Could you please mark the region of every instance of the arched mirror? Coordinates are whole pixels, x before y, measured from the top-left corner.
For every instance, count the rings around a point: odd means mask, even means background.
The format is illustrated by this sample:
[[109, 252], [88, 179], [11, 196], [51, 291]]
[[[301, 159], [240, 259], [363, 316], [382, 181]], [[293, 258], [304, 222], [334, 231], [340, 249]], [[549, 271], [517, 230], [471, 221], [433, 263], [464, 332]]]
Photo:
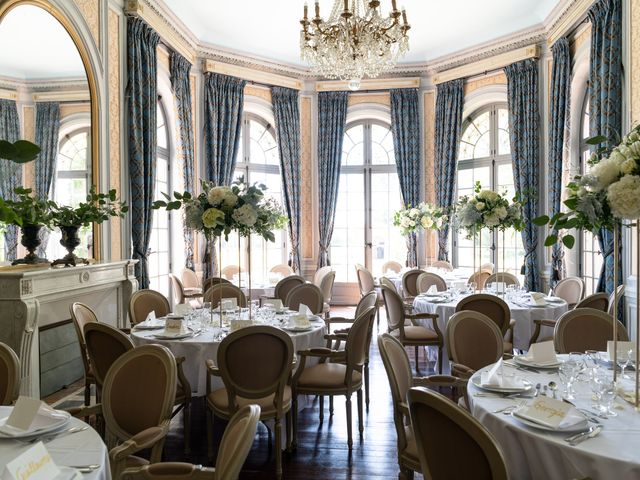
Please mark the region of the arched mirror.
[[[39, 196], [45, 196], [62, 205], [74, 206], [84, 200], [92, 185], [98, 185], [96, 138], [98, 130], [95, 100], [95, 84], [84, 45], [68, 19], [49, 2], [38, 0], [0, 0], [0, 73], [0, 120], [0, 137], [11, 141], [17, 121], [18, 138], [29, 140], [39, 145], [42, 151], [34, 162], [18, 167], [10, 182], [4, 180], [0, 186], [0, 196], [9, 197], [14, 186], [30, 187]], [[81, 244], [77, 250], [81, 257], [98, 258], [100, 250], [97, 246], [98, 233], [95, 226], [82, 228], [80, 235]], [[49, 233], [41, 250], [48, 259], [57, 259], [67, 253], [59, 243], [61, 233], [56, 229]], [[0, 237], [0, 260], [13, 260], [16, 250], [17, 235], [5, 234]]]

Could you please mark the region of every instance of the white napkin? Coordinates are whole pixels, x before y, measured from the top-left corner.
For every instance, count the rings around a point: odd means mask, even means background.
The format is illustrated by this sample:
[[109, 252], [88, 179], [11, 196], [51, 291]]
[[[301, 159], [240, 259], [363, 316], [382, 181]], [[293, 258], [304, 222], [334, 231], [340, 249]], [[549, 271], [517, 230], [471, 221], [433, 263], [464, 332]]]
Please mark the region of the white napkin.
[[305, 318], [309, 318], [313, 316], [313, 315], [309, 307], [304, 304], [300, 304], [298, 313], [300, 316], [304, 316]]
[[481, 386], [486, 387], [515, 388], [524, 388], [524, 383], [520, 377], [512, 376], [505, 376], [504, 373], [503, 361], [501, 358], [490, 370], [481, 372]]
[[544, 396], [536, 398], [528, 405], [518, 410], [515, 415], [536, 423], [555, 429], [564, 429], [586, 421], [585, 416], [580, 413], [576, 408], [567, 403]]
[[65, 418], [66, 414], [57, 411], [40, 400], [20, 396], [13, 409], [12, 413], [4, 424], [0, 428], [0, 432], [8, 436], [14, 436], [40, 430], [54, 424], [59, 423]]
[[151, 310], [153, 311], [149, 312], [143, 323], [154, 323], [154, 322], [156, 319], [156, 315], [155, 310]]
[[[632, 360], [635, 360], [635, 343], [628, 341], [617, 341], [617, 355], [619, 359], [624, 355], [630, 350], [632, 350]], [[614, 361], [613, 355], [614, 345], [614, 341], [607, 341], [607, 351], [608, 357], [610, 361]]]
[[538, 365], [550, 365], [558, 363], [553, 341], [547, 341], [545, 342], [535, 343], [530, 345], [530, 348], [527, 354], [521, 357], [525, 362], [534, 363]]
[[537, 292], [531, 292], [530, 294], [532, 303], [538, 306], [543, 306], [547, 305], [544, 294]]
[[438, 294], [438, 291], [436, 285], [431, 285], [427, 291], [426, 293], [430, 295], [434, 295]]

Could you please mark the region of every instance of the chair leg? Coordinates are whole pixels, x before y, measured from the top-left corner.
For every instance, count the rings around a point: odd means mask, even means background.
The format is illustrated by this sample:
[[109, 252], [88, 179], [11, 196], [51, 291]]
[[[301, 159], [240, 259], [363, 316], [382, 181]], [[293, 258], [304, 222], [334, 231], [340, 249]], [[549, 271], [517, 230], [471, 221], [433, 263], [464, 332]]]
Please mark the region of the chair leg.
[[438, 373], [441, 374], [442, 374], [443, 366], [443, 350], [442, 346], [439, 346], [438, 351]]
[[353, 446], [352, 437], [352, 408], [351, 395], [349, 392], [346, 396], [346, 408], [347, 424], [348, 442], [348, 446], [349, 450], [352, 450], [352, 444]]
[[358, 411], [359, 429], [360, 437], [364, 436], [363, 435], [364, 430], [363, 415], [363, 395], [362, 388], [360, 388], [357, 392]]
[[184, 439], [184, 448], [185, 454], [189, 454], [191, 452], [190, 448], [191, 432], [191, 412], [190, 403], [184, 404], [183, 415]]
[[285, 416], [286, 426], [286, 451], [289, 452], [291, 451], [292, 435], [292, 413], [290, 409], [286, 414]]
[[90, 390], [91, 384], [86, 379], [85, 381], [84, 400], [84, 404], [85, 406], [89, 406], [90, 404]]
[[209, 462], [213, 464], [214, 459], [213, 456], [213, 418], [214, 416], [210, 409], [205, 405], [206, 412], [207, 434], [207, 448], [208, 458]]
[[380, 318], [380, 306], [377, 306], [376, 313], [376, 325], [378, 330], [379, 330]]
[[293, 398], [292, 405], [291, 410], [290, 410], [292, 418], [292, 438], [291, 447], [294, 451], [297, 447], [297, 421], [298, 409], [297, 394], [294, 389], [292, 392], [292, 400]]
[[282, 478], [282, 452], [281, 443], [282, 429], [281, 418], [276, 417], [275, 422], [275, 445], [276, 469], [276, 475], [278, 479]]
[[417, 346], [415, 346], [415, 356], [416, 368], [416, 372], [418, 372], [420, 371], [419, 364], [419, 347]]
[[367, 361], [364, 366], [364, 372], [365, 394], [365, 400], [367, 412], [369, 409], [370, 398], [369, 383], [369, 362]]
[[321, 395], [319, 398], [319, 419], [320, 423], [322, 423], [324, 419], [324, 396]]
[[332, 394], [330, 397], [329, 395], [329, 410], [330, 416], [333, 416], [334, 410], [334, 404], [333, 402], [334, 398]]

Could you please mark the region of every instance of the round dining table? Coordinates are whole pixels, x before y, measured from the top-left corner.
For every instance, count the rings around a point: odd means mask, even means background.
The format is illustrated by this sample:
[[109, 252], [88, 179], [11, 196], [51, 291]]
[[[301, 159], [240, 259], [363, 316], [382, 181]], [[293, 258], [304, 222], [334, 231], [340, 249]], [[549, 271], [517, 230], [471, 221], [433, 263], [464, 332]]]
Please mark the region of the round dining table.
[[[191, 386], [193, 395], [198, 396], [206, 396], [206, 387], [207, 369], [205, 363], [208, 359], [216, 361], [218, 346], [229, 330], [229, 326], [220, 328], [218, 314], [214, 313], [211, 321], [193, 328], [197, 331], [193, 336], [181, 339], [160, 339], [155, 336], [160, 330], [138, 330], [134, 328], [131, 333], [131, 338], [135, 346], [154, 343], [163, 345], [169, 348], [176, 357], [184, 357], [183, 369], [185, 375]], [[327, 346], [324, 337], [326, 330], [324, 320], [317, 316], [310, 317], [310, 329], [303, 331], [295, 331], [287, 330], [286, 321], [286, 315], [277, 315], [272, 323], [275, 327], [284, 329], [291, 337], [295, 352], [309, 348]], [[216, 389], [225, 387], [220, 377], [212, 377], [212, 388]], [[208, 317], [208, 312], [200, 310], [201, 318]]]
[[[568, 309], [568, 305], [563, 299], [552, 303], [548, 302], [543, 306], [533, 306], [524, 303], [507, 301], [511, 314], [511, 318], [515, 321], [513, 345], [515, 349], [528, 350], [531, 337], [535, 329], [534, 319], [543, 319], [557, 320]], [[455, 312], [458, 301], [466, 295], [461, 295], [455, 299], [447, 300], [443, 298], [432, 297], [421, 294], [414, 299], [413, 305], [415, 313], [434, 313], [438, 315], [438, 326], [444, 336], [447, 322]], [[443, 367], [444, 373], [449, 373], [448, 353], [445, 342], [443, 353], [444, 358]], [[426, 319], [419, 319], [419, 323], [427, 327], [431, 327], [431, 321]]]
[[[457, 268], [452, 271], [427, 267], [425, 271], [437, 274], [444, 279], [448, 286], [452, 286], [456, 282], [467, 282], [471, 274], [471, 270], [464, 268]], [[383, 275], [393, 283], [398, 293], [403, 296], [402, 276], [407, 271], [399, 273], [390, 273]]]
[[[111, 480], [108, 451], [105, 444], [99, 435], [93, 428], [89, 427], [85, 430], [68, 434], [62, 433], [58, 436], [44, 442], [45, 447], [58, 467], [85, 467], [90, 465], [97, 466], [87, 473], [82, 473], [82, 478], [88, 480]], [[34, 445], [17, 439], [0, 438], [0, 475], [6, 464], [25, 452]], [[82, 420], [72, 417], [65, 428], [89, 426]], [[14, 407], [0, 406], [0, 418], [8, 417]]]
[[[469, 381], [468, 394], [470, 411], [492, 434], [502, 449], [510, 478], [521, 480], [548, 479], [573, 479], [588, 478], [595, 479], [636, 480], [640, 478], [640, 412], [620, 397], [616, 398], [613, 407], [618, 416], [605, 418], [593, 417], [589, 425], [602, 425], [603, 429], [599, 435], [572, 447], [565, 439], [571, 434], [551, 432], [525, 425], [511, 415], [498, 411], [528, 400], [520, 398], [509, 398], [485, 392]], [[575, 383], [576, 399], [572, 401], [577, 408], [597, 413], [592, 405], [592, 393], [585, 373], [584, 380]], [[513, 370], [534, 385], [546, 386], [551, 380], [561, 385], [557, 371], [541, 370], [537, 372]], [[625, 379], [621, 384], [630, 390], [634, 382]], [[557, 398], [563, 394], [559, 388]], [[515, 367], [505, 365], [509, 370]], [[488, 366], [483, 371], [492, 367]]]

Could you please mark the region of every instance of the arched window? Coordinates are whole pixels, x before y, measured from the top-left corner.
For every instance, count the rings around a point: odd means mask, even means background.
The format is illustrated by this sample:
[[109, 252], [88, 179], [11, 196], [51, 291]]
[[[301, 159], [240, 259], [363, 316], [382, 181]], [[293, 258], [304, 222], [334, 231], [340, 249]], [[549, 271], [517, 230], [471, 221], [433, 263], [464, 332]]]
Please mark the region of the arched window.
[[[578, 262], [578, 275], [585, 281], [585, 294], [589, 295], [596, 292], [601, 269], [603, 263], [599, 243], [597, 237], [590, 232], [586, 231], [582, 231], [580, 238], [580, 262]], [[590, 137], [589, 126], [589, 96], [587, 88], [583, 100], [582, 111], [580, 119], [580, 173], [585, 174], [588, 169], [588, 161], [591, 154], [591, 147], [586, 141]]]
[[[505, 193], [510, 201], [515, 194], [509, 136], [508, 108], [506, 104], [495, 104], [476, 111], [464, 122], [458, 158], [457, 197], [472, 194], [476, 182], [480, 182], [482, 188]], [[504, 240], [502, 232], [496, 232], [492, 235], [486, 228], [482, 233], [482, 250], [476, 247], [476, 268], [485, 262], [498, 263], [499, 270], [519, 274], [525, 256], [520, 233], [510, 230], [505, 231]], [[465, 238], [464, 231], [453, 235], [453, 261], [459, 267], [473, 268], [473, 257], [473, 241]]]
[[[158, 291], [169, 297], [170, 292], [169, 275], [171, 271], [171, 218], [169, 213], [164, 209], [153, 210], [152, 230], [148, 255], [148, 263], [150, 283], [150, 288]], [[169, 134], [166, 117], [166, 111], [160, 98], [157, 104], [157, 146], [156, 157], [154, 195], [155, 200], [164, 200], [162, 193], [172, 192]]]
[[353, 283], [357, 281], [354, 265], [358, 263], [364, 265], [376, 275], [381, 274], [383, 264], [390, 259], [403, 263], [406, 256], [406, 242], [397, 228], [393, 226], [393, 217], [395, 212], [402, 207], [402, 202], [393, 147], [392, 133], [389, 124], [376, 120], [360, 120], [348, 124], [344, 136], [339, 187], [330, 253], [331, 263], [336, 272], [336, 281]]
[[[89, 153], [91, 149], [90, 140], [90, 127], [82, 127], [62, 136], [59, 141], [55, 177], [52, 183], [50, 198], [60, 205], [76, 206], [85, 200], [91, 186], [91, 163], [89, 157]], [[74, 252], [80, 257], [87, 258], [93, 257], [92, 246], [92, 226], [80, 228], [79, 234], [81, 242]], [[47, 245], [47, 258], [52, 259], [62, 258], [67, 252], [60, 244], [61, 232], [56, 229], [50, 233]]]
[[[247, 113], [243, 115], [234, 180], [243, 175], [247, 184], [260, 183], [267, 187], [266, 195], [272, 197], [283, 206], [282, 187], [282, 179], [280, 168], [279, 155], [274, 127], [263, 118], [252, 113]], [[258, 236], [251, 236], [251, 266], [252, 280], [255, 285], [269, 283], [268, 272], [275, 265], [287, 262], [288, 255], [287, 246], [287, 230], [274, 231], [275, 242], [268, 242]], [[232, 234], [227, 242], [223, 242], [222, 265], [237, 265], [239, 261], [241, 266], [245, 271], [248, 264], [248, 254], [246, 240], [242, 240], [239, 256], [237, 234]]]

